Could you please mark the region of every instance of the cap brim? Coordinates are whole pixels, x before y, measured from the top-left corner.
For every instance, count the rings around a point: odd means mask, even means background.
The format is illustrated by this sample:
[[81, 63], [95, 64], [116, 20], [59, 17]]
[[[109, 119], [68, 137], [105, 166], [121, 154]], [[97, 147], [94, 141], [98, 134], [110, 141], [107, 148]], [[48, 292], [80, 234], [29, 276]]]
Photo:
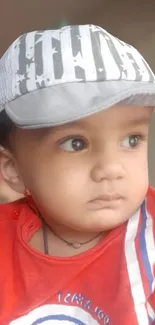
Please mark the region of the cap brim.
[[33, 129], [60, 125], [81, 119], [117, 104], [121, 102], [125, 105], [146, 106], [155, 107], [155, 83], [124, 81], [119, 81], [88, 82], [86, 83], [82, 82], [62, 84], [41, 89], [24, 95], [5, 105], [4, 110], [5, 108], [7, 114], [16, 125], [22, 128]]

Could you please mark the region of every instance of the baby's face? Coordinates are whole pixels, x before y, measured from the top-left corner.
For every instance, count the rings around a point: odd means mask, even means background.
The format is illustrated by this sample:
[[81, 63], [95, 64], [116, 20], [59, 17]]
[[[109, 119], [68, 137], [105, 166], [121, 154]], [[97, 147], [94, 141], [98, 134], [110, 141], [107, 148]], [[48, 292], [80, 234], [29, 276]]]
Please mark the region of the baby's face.
[[116, 106], [77, 122], [58, 127], [32, 131], [20, 130], [17, 131], [15, 143], [15, 157], [22, 177], [26, 186], [30, 191], [38, 205], [41, 212], [47, 220], [53, 219], [58, 223], [68, 226], [73, 229], [79, 230], [96, 231], [108, 230], [113, 228], [124, 222], [138, 209], [146, 194], [148, 186], [148, 175], [147, 152], [149, 121], [150, 122], [152, 110], [149, 108]]

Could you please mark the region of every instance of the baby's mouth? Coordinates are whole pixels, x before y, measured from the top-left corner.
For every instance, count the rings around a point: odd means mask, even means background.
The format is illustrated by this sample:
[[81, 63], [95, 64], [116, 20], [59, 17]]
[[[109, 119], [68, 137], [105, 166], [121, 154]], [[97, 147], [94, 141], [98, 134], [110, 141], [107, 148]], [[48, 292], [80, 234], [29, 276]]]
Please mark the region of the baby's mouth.
[[123, 200], [123, 197], [118, 193], [106, 193], [108, 194], [100, 195], [95, 197], [91, 200], [89, 201], [89, 205], [93, 208], [106, 209], [110, 209], [115, 208], [119, 206], [121, 201]]

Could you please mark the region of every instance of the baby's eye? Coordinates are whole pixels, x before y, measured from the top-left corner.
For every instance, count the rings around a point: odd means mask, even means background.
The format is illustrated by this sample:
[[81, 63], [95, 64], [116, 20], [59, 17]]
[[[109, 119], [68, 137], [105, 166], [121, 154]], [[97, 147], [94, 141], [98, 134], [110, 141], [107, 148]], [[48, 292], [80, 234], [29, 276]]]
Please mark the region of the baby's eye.
[[71, 138], [66, 140], [65, 139], [62, 143], [61, 141], [60, 148], [61, 148], [65, 151], [71, 152], [80, 151], [84, 150], [87, 146], [87, 141], [82, 138]]
[[132, 135], [128, 136], [125, 138], [124, 139], [121, 143], [122, 146], [130, 148], [134, 148], [138, 146], [140, 140], [140, 136], [138, 135]]

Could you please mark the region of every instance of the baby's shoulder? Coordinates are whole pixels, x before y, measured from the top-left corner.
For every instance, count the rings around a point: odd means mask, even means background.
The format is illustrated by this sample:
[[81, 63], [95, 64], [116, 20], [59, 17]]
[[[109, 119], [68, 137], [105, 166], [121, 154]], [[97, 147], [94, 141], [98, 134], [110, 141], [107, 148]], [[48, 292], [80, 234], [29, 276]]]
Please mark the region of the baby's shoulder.
[[20, 200], [13, 202], [12, 202], [5, 204], [0, 204], [0, 234], [1, 238], [2, 238], [5, 231], [9, 232], [11, 231], [12, 233], [15, 227], [16, 229], [17, 224], [19, 220], [25, 219], [27, 212], [29, 209], [28, 205], [25, 199], [20, 199]]
[[148, 189], [148, 191], [146, 197], [146, 207], [147, 211], [151, 213], [155, 218], [155, 188], [154, 188], [150, 186]]
[[145, 216], [144, 216], [146, 220], [146, 228], [151, 229], [149, 230], [153, 229], [154, 239], [155, 237], [155, 189], [153, 187], [149, 187], [148, 190], [145, 201]]

